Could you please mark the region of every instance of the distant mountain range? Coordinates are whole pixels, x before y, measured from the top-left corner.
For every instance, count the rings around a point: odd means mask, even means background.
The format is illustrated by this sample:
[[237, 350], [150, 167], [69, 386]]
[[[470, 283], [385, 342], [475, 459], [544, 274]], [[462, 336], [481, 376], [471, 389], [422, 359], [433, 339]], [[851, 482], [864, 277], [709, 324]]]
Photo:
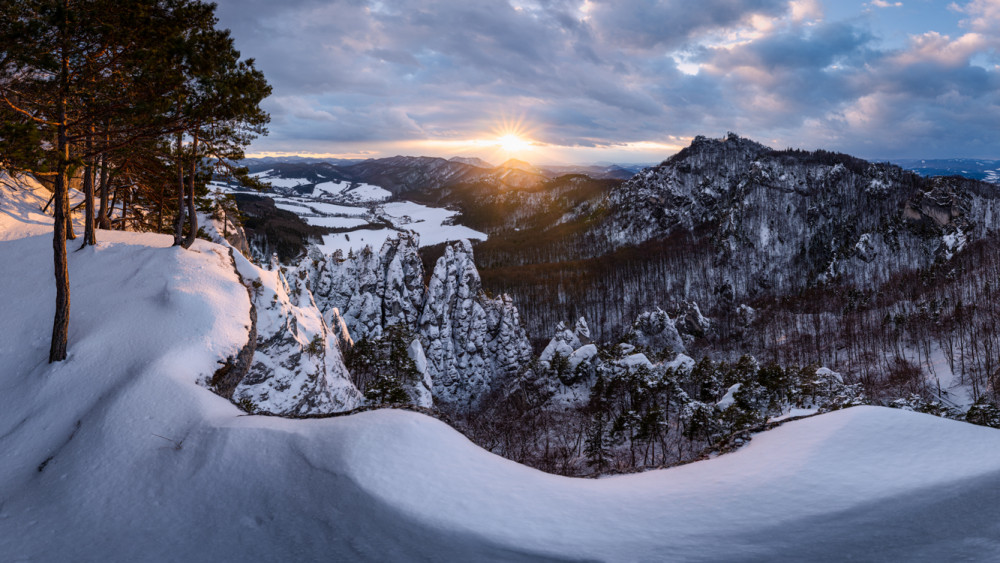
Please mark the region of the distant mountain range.
[[455, 157], [449, 159], [430, 157], [395, 156], [386, 158], [362, 160], [337, 160], [296, 157], [273, 157], [245, 159], [242, 163], [253, 173], [273, 171], [269, 176], [307, 180], [300, 184], [306, 189], [317, 183], [329, 181], [342, 181], [359, 182], [381, 186], [396, 195], [417, 190], [432, 190], [454, 184], [487, 182], [496, 186], [522, 189], [537, 187], [551, 179], [567, 175], [585, 175], [595, 179], [628, 179], [642, 169], [642, 165], [534, 165], [514, 158], [496, 166], [479, 158]]
[[[455, 157], [449, 158], [397, 156], [377, 159], [343, 159], [293, 156], [246, 158], [241, 163], [255, 172], [277, 167], [282, 177], [298, 174], [305, 178], [314, 178], [318, 182], [334, 179], [370, 182], [374, 176], [386, 175], [401, 190], [429, 188], [418, 180], [425, 179], [432, 184], [443, 185], [454, 179], [478, 181], [491, 174], [482, 171], [514, 168], [549, 179], [568, 174], [583, 174], [595, 179], [628, 179], [644, 169], [654, 166], [658, 163], [599, 163], [591, 165], [533, 165], [523, 161], [512, 159], [498, 166], [477, 157]], [[892, 159], [889, 162], [925, 177], [940, 176], [961, 176], [1000, 185], [1000, 160], [960, 158], [944, 159], [910, 159]], [[333, 179], [328, 176], [329, 172], [335, 172]]]
[[360, 162], [366, 159], [343, 159], [315, 157], [289, 156], [281, 156], [279, 157], [261, 157], [247, 158], [241, 161], [242, 164], [247, 166], [254, 165], [263, 165], [279, 163], [325, 163], [337, 165], [348, 165]]

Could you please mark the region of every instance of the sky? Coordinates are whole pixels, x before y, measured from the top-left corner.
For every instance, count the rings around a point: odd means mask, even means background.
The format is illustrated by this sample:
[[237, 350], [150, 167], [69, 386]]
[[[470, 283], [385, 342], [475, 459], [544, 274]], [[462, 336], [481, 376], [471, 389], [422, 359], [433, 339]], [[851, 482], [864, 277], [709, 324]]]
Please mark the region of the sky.
[[394, 155], [477, 156], [497, 164], [511, 156], [537, 163], [657, 163], [687, 145], [696, 134], [719, 138], [731, 131], [773, 147], [835, 150], [874, 160], [897, 158], [1000, 158], [1000, 0], [840, 0], [342, 0], [218, 0], [219, 26], [231, 29], [238, 49], [264, 72], [274, 91], [263, 105], [271, 114], [270, 134], [253, 142], [250, 156], [299, 154], [338, 158], [374, 158]]

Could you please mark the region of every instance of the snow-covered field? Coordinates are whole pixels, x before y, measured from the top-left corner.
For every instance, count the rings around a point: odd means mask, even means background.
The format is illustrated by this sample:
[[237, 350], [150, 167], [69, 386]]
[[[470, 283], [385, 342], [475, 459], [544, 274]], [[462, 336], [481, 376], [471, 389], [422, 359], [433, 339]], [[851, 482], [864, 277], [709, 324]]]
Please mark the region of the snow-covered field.
[[[310, 225], [338, 228], [355, 229], [349, 232], [326, 235], [318, 248], [329, 255], [340, 249], [345, 255], [351, 251], [358, 252], [368, 245], [377, 251], [387, 238], [396, 236], [399, 231], [412, 231], [418, 233], [421, 246], [429, 246], [462, 239], [485, 240], [488, 234], [454, 223], [459, 212], [443, 208], [435, 208], [409, 201], [386, 202], [392, 194], [379, 186], [360, 183], [329, 181], [315, 184], [309, 196], [299, 196], [274, 192], [262, 192], [258, 195], [273, 197], [277, 208], [295, 213]], [[273, 175], [272, 169], [253, 174], [277, 187], [289, 188], [309, 184], [306, 179], [283, 179]], [[227, 193], [234, 192], [232, 187], [222, 182], [213, 182], [212, 187]], [[393, 228], [384, 228], [387, 223]]]
[[[486, 234], [461, 225], [452, 224], [457, 215], [456, 211], [443, 208], [435, 208], [408, 201], [399, 201], [362, 207], [329, 203], [308, 198], [275, 197], [275, 203], [278, 208], [296, 213], [310, 225], [354, 229], [348, 232], [325, 235], [322, 244], [316, 246], [323, 252], [329, 255], [340, 249], [345, 255], [351, 251], [357, 252], [369, 245], [377, 251], [387, 238], [394, 237], [401, 231], [412, 231], [418, 233], [421, 246], [428, 246], [459, 239], [486, 240]], [[393, 228], [384, 228], [387, 223]]]
[[368, 215], [371, 211], [366, 207], [341, 205], [326, 203], [304, 198], [296, 198], [276, 197], [275, 202], [277, 207], [294, 212], [303, 216], [309, 215], [320, 216], [341, 216], [362, 217]]
[[330, 197], [340, 198], [349, 201], [363, 202], [382, 201], [390, 198], [392, 193], [378, 186], [361, 183], [353, 184], [346, 182], [325, 182], [314, 185], [313, 196], [317, 198]]
[[483, 240], [487, 238], [486, 234], [461, 225], [452, 224], [458, 212], [443, 208], [434, 208], [408, 201], [398, 201], [385, 204], [384, 209], [385, 216], [391, 218], [394, 225], [409, 230], [417, 232], [420, 236], [421, 246], [429, 246], [460, 239]]
[[46, 364], [53, 298], [50, 220], [39, 212], [44, 195], [0, 187], [0, 354], [0, 561], [262, 561], [375, 560], [494, 561], [559, 559], [621, 561], [801, 561], [836, 560], [927, 561], [1000, 559], [1000, 431], [915, 413], [863, 406], [794, 422], [758, 436], [736, 453], [671, 469], [592, 481], [548, 475], [485, 452], [442, 422], [407, 411], [378, 411], [332, 419], [292, 420], [247, 415], [198, 384], [246, 342], [249, 302], [223, 247], [198, 240], [191, 252], [169, 247], [169, 236], [99, 231], [99, 247], [69, 254], [73, 304], [68, 360]]
[[369, 221], [363, 218], [357, 217], [324, 216], [320, 217], [313, 216], [301, 217], [306, 223], [310, 225], [334, 228], [347, 228], [351, 229], [370, 224]]
[[356, 253], [368, 246], [377, 251], [385, 242], [388, 238], [397, 236], [399, 231], [385, 228], [381, 229], [361, 229], [349, 232], [324, 235], [322, 244], [315, 245], [325, 254], [330, 255], [340, 250], [345, 256], [352, 251]]

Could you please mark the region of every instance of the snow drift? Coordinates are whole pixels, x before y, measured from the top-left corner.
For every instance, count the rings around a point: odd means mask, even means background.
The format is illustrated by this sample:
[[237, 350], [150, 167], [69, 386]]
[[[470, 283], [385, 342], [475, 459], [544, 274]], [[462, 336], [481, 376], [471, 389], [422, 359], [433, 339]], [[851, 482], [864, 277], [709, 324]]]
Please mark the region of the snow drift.
[[861, 407], [793, 422], [759, 436], [737, 453], [667, 470], [596, 480], [569, 479], [545, 474], [486, 453], [440, 421], [407, 411], [379, 411], [332, 419], [294, 420], [246, 415], [199, 384], [246, 342], [249, 300], [223, 248], [199, 241], [191, 252], [169, 247], [169, 237], [100, 231], [98, 247], [69, 254], [73, 304], [68, 360], [54, 365], [45, 364], [52, 310], [51, 243], [37, 193], [0, 187], [0, 357], [0, 560], [280, 561], [335, 560], [518, 560], [547, 559], [648, 560], [995, 559], [1000, 557], [1000, 431], [903, 411]]

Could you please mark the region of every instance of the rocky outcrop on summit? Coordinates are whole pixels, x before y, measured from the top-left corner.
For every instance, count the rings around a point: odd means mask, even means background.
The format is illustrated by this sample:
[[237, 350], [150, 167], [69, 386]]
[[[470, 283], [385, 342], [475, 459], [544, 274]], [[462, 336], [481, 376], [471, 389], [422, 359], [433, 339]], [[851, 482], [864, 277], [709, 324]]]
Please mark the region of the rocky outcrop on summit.
[[426, 302], [418, 325], [418, 331], [427, 359], [427, 370], [433, 382], [434, 399], [439, 405], [454, 408], [476, 408], [497, 379], [512, 377], [530, 361], [531, 350], [516, 309], [507, 297], [489, 298], [482, 291], [480, 277], [474, 264], [471, 244], [466, 240], [447, 245], [443, 256], [438, 260], [428, 286]]
[[696, 226], [715, 217], [718, 202], [726, 199], [733, 187], [740, 184], [750, 164], [769, 151], [768, 147], [732, 134], [721, 142], [700, 136], [695, 138], [691, 145], [658, 166], [642, 170], [609, 196], [609, 203], [616, 212], [613, 222], [615, 228], [608, 231], [621, 244], [635, 244], [666, 233], [676, 228], [691, 230]]
[[[726, 309], [734, 309], [740, 299], [768, 294], [779, 294], [832, 280], [865, 285], [883, 283], [901, 269], [926, 267], [966, 240], [976, 238], [997, 227], [1000, 196], [992, 185], [959, 178], [925, 179], [888, 163], [872, 163], [846, 155], [823, 151], [775, 150], [731, 134], [722, 139], [695, 138], [691, 145], [656, 167], [645, 169], [607, 196], [608, 215], [599, 229], [615, 248], [673, 236], [691, 246], [682, 283], [698, 286], [701, 292], [683, 296]], [[710, 273], [705, 280], [698, 271]]]
[[295, 275], [288, 281], [279, 271], [266, 271], [245, 263], [240, 272], [250, 283], [257, 311], [257, 347], [249, 372], [233, 393], [233, 401], [253, 411], [287, 415], [300, 415], [339, 412], [354, 409], [362, 403], [361, 395], [351, 382], [341, 354], [338, 335], [330, 329], [312, 298], [304, 275]]

